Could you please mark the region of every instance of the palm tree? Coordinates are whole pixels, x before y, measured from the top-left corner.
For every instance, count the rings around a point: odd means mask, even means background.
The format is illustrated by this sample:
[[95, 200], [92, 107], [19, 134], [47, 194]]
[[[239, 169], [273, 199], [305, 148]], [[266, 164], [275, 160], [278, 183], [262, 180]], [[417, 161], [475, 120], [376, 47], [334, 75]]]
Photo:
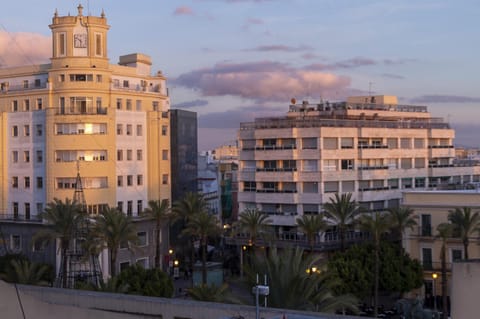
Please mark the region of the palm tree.
[[[446, 243], [448, 238], [450, 238], [455, 230], [455, 225], [447, 223], [442, 223], [437, 226], [437, 237], [442, 239], [442, 244], [441, 250], [440, 254], [441, 264], [442, 279], [441, 283], [442, 289], [442, 305], [443, 319], [448, 319], [447, 290], [447, 278], [446, 255]], [[436, 298], [436, 296], [433, 297]]]
[[326, 226], [326, 222], [323, 219], [323, 215], [303, 215], [301, 218], [297, 218], [297, 224], [299, 229], [306, 235], [308, 243], [309, 244], [311, 253], [313, 253], [314, 243], [315, 245], [315, 239], [319, 232], [325, 230]]
[[148, 207], [144, 213], [149, 217], [155, 220], [156, 224], [156, 228], [155, 230], [156, 234], [155, 239], [155, 267], [160, 268], [160, 254], [161, 256], [160, 247], [160, 234], [161, 230], [170, 219], [171, 218], [169, 204], [169, 199], [165, 199], [161, 201], [157, 200], [150, 200], [148, 203]]
[[29, 285], [48, 285], [48, 283], [43, 277], [48, 273], [49, 269], [49, 265], [45, 264], [31, 263], [30, 261], [23, 259], [12, 259], [10, 262], [10, 267], [6, 267], [5, 272], [0, 274], [0, 278], [8, 282]]
[[361, 216], [360, 223], [360, 228], [368, 232], [372, 235], [374, 243], [374, 253], [375, 257], [374, 262], [374, 316], [376, 319], [378, 312], [378, 298], [379, 282], [380, 260], [379, 256], [380, 250], [380, 244], [381, 236], [390, 230], [390, 223], [388, 215], [383, 214], [376, 212], [370, 216], [370, 214]]
[[59, 239], [60, 243], [59, 249], [61, 254], [62, 271], [60, 274], [62, 277], [61, 287], [67, 288], [67, 252], [79, 226], [83, 225], [86, 216], [82, 212], [82, 206], [76, 202], [67, 198], [64, 202], [56, 198], [52, 202], [48, 203], [46, 209], [38, 215], [44, 220], [45, 220], [49, 227], [35, 234], [33, 241], [37, 240], [49, 242]]
[[[310, 254], [305, 256], [303, 249], [298, 247], [294, 248], [286, 248], [279, 252], [274, 246], [265, 257], [256, 258], [251, 268], [247, 267], [247, 274], [251, 285], [255, 285], [257, 274], [266, 274], [270, 293], [268, 298], [269, 306], [273, 307], [282, 308], [304, 310], [314, 310], [324, 312], [334, 312], [339, 309], [349, 309], [355, 311], [357, 301], [354, 297], [347, 295], [334, 296], [333, 290], [336, 283], [330, 280], [327, 276], [327, 272], [322, 269], [323, 265], [320, 262], [320, 256]], [[318, 271], [311, 271], [317, 266]]]
[[96, 217], [96, 222], [94, 226], [94, 234], [100, 238], [103, 242], [104, 247], [108, 248], [110, 255], [110, 274], [112, 277], [116, 275], [116, 262], [119, 246], [123, 243], [136, 243], [138, 239], [136, 229], [132, 221], [131, 217], [124, 214], [116, 208], [109, 207]]
[[239, 231], [247, 232], [249, 235], [249, 244], [255, 247], [258, 237], [264, 234], [267, 230], [272, 221], [267, 215], [261, 212], [256, 209], [249, 209], [247, 208], [240, 214], [238, 220], [237, 224], [239, 227]]
[[201, 247], [202, 255], [202, 283], [205, 284], [207, 283], [207, 266], [206, 268], [207, 250], [208, 239], [210, 236], [214, 236], [220, 233], [220, 229], [218, 225], [216, 217], [204, 211], [194, 215], [188, 220], [187, 226], [182, 233], [189, 235], [193, 237], [199, 238]]
[[469, 259], [468, 249], [469, 243], [469, 237], [473, 235], [476, 232], [480, 230], [480, 216], [479, 212], [472, 213], [471, 208], [467, 207], [463, 207], [463, 209], [457, 208], [454, 210], [449, 212], [448, 219], [453, 225], [453, 234], [456, 237], [460, 237], [463, 243], [464, 247], [465, 255], [465, 259]]
[[352, 194], [350, 193], [340, 195], [336, 193], [334, 198], [330, 198], [330, 201], [324, 204], [325, 215], [328, 221], [337, 227], [340, 238], [340, 245], [341, 251], [345, 251], [345, 239], [346, 233], [349, 227], [354, 223], [356, 218], [360, 211], [360, 208], [355, 200], [352, 200]]
[[[186, 226], [191, 217], [199, 213], [208, 211], [208, 205], [203, 196], [199, 193], [187, 192], [183, 198], [175, 202], [172, 209], [174, 219], [181, 219]], [[193, 266], [195, 258], [195, 251], [194, 247], [195, 237], [190, 236], [190, 246], [191, 252], [190, 269], [193, 269]]]
[[417, 222], [415, 219], [419, 217], [414, 215], [414, 210], [410, 208], [406, 207], [397, 207], [388, 209], [391, 226], [392, 230], [397, 237], [398, 235], [397, 239], [399, 243], [400, 249], [403, 255], [403, 245], [402, 243], [406, 229], [411, 229], [412, 231], [417, 224]]

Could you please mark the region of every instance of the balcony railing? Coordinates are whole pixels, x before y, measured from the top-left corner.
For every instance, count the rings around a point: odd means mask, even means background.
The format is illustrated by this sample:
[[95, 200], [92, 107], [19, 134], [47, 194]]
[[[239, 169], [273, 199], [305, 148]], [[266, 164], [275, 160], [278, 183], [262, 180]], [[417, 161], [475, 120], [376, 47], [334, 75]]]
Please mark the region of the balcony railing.
[[43, 89], [47, 88], [47, 82], [45, 81], [45, 82], [36, 84], [32, 82], [27, 85], [22, 84], [14, 85], [2, 86], [1, 90], [0, 91], [2, 93], [6, 93], [12, 91], [12, 92], [17, 91], [23, 91], [34, 90]]
[[256, 171], [259, 172], [293, 172], [297, 171], [297, 168], [256, 168]]
[[358, 149], [387, 149], [389, 148], [388, 145], [376, 144], [358, 144]]
[[358, 170], [378, 170], [389, 169], [389, 166], [387, 165], [383, 165], [379, 166], [360, 166], [359, 165]]
[[56, 115], [106, 115], [107, 113], [107, 107], [63, 107], [65, 108], [60, 108], [56, 109]]
[[255, 150], [292, 150], [297, 148], [296, 145], [265, 145], [263, 146], [257, 146], [256, 145]]
[[[430, 260], [423, 260], [421, 263], [424, 270], [435, 271], [436, 271], [440, 272], [442, 268], [441, 262], [434, 262]], [[446, 262], [446, 270], [449, 271], [452, 269], [452, 263], [450, 262]]]
[[0, 214], [0, 220], [4, 221], [29, 222], [42, 223], [42, 219], [35, 215], [36, 216], [32, 216], [21, 214]]

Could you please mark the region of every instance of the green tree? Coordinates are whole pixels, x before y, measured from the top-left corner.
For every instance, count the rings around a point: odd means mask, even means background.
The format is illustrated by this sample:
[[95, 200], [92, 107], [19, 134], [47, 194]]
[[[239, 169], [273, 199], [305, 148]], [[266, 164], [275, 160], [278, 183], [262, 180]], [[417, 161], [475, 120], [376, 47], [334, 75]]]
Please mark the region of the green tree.
[[374, 245], [374, 310], [374, 317], [376, 318], [378, 314], [378, 299], [379, 283], [380, 261], [380, 242], [382, 235], [383, 235], [390, 230], [390, 223], [387, 215], [382, 214], [378, 212], [375, 212], [371, 214], [365, 214], [361, 216], [360, 221], [360, 228], [365, 231], [369, 232], [372, 238]]
[[37, 233], [33, 238], [34, 242], [38, 240], [47, 242], [51, 242], [59, 239], [60, 244], [59, 248], [61, 255], [62, 270], [63, 274], [61, 283], [62, 287], [67, 287], [67, 276], [65, 272], [67, 271], [67, 252], [74, 237], [77, 232], [79, 226], [83, 225], [86, 217], [84, 213], [82, 213], [82, 206], [76, 202], [66, 198], [65, 202], [56, 198], [52, 202], [48, 203], [46, 209], [38, 215], [46, 222], [48, 226]]
[[446, 258], [447, 260], [446, 253], [446, 245], [448, 238], [452, 237], [453, 232], [454, 232], [457, 225], [446, 223], [442, 223], [437, 226], [437, 237], [442, 240], [442, 244], [440, 254], [441, 263], [442, 281], [441, 280], [442, 291], [443, 319], [448, 319], [447, 291], [447, 275]]
[[204, 211], [196, 214], [190, 217], [186, 227], [182, 233], [199, 239], [202, 253], [202, 283], [205, 284], [207, 283], [207, 266], [206, 268], [207, 250], [208, 238], [212, 236], [216, 236], [220, 233], [220, 229], [218, 225], [216, 217]]
[[148, 203], [148, 208], [144, 211], [145, 215], [155, 220], [156, 225], [155, 230], [156, 234], [155, 239], [155, 260], [154, 258], [155, 267], [160, 268], [160, 254], [161, 256], [160, 247], [160, 234], [161, 230], [168, 222], [171, 218], [170, 212], [169, 201], [165, 199], [161, 201], [157, 200], [150, 200]]
[[53, 279], [54, 275], [53, 267], [49, 265], [45, 264], [33, 263], [28, 260], [24, 258], [18, 258], [14, 259], [11, 259], [8, 267], [5, 267], [4, 271], [0, 274], [0, 278], [8, 282], [13, 283], [23, 284], [30, 285], [39, 285], [46, 286], [50, 284]]
[[[247, 273], [250, 285], [256, 285], [256, 274], [267, 275], [270, 292], [268, 299], [270, 307], [304, 310], [314, 310], [322, 312], [334, 312], [340, 309], [348, 309], [353, 311], [357, 310], [356, 305], [357, 299], [350, 295], [334, 295], [333, 290], [337, 282], [330, 279], [322, 269], [323, 265], [320, 261], [321, 257], [310, 254], [304, 255], [303, 251], [300, 247], [282, 249], [281, 253], [273, 246], [264, 258], [258, 257], [255, 260], [251, 268], [247, 268]], [[321, 271], [315, 272], [310, 271], [315, 267]]]
[[249, 237], [249, 244], [255, 247], [259, 236], [263, 236], [267, 231], [272, 221], [268, 216], [268, 215], [261, 212], [256, 209], [245, 209], [239, 216], [237, 224], [239, 231], [248, 233]]
[[360, 208], [355, 200], [352, 200], [352, 194], [350, 193], [340, 195], [336, 193], [334, 198], [330, 198], [330, 201], [324, 204], [325, 216], [329, 222], [337, 227], [340, 239], [340, 245], [341, 251], [345, 251], [345, 241], [346, 233], [349, 227], [353, 225], [359, 212], [360, 212]]
[[476, 232], [480, 231], [480, 216], [479, 212], [472, 213], [471, 208], [467, 207], [463, 207], [463, 209], [457, 208], [454, 210], [449, 212], [448, 219], [453, 225], [453, 235], [456, 237], [460, 237], [464, 245], [464, 249], [465, 259], [469, 259], [468, 247], [469, 245], [469, 238]]
[[416, 225], [418, 225], [416, 220], [417, 216], [414, 215], [414, 210], [410, 208], [406, 207], [399, 207], [395, 208], [388, 209], [392, 232], [397, 236], [397, 240], [402, 251], [403, 247], [402, 241], [405, 234], [405, 230], [409, 229], [413, 230]]
[[[350, 292], [362, 300], [371, 295], [374, 288], [374, 257], [372, 254], [375, 245], [371, 242], [366, 242], [361, 244], [351, 246], [343, 253], [339, 252], [330, 257], [327, 264], [328, 272], [331, 278], [339, 280], [340, 284], [334, 289], [338, 294]], [[411, 259], [409, 255], [404, 253], [402, 254], [397, 245], [383, 240], [380, 245], [380, 263], [381, 265], [379, 277], [379, 288], [383, 291], [403, 293], [422, 286], [423, 282], [423, 270], [419, 261]]]
[[120, 287], [127, 287], [126, 292], [127, 294], [131, 294], [156, 297], [172, 298], [174, 291], [174, 286], [170, 277], [164, 272], [158, 268], [145, 269], [140, 265], [136, 264], [128, 267], [118, 274], [116, 285]]
[[323, 219], [323, 215], [304, 215], [300, 218], [297, 218], [297, 224], [299, 229], [306, 235], [308, 243], [311, 253], [313, 253], [315, 243], [315, 239], [319, 232], [324, 231], [326, 227], [326, 223]]
[[110, 276], [116, 276], [116, 263], [118, 251], [120, 244], [124, 243], [136, 245], [138, 239], [137, 232], [130, 216], [125, 215], [124, 213], [115, 208], [109, 207], [96, 217], [93, 233], [103, 241], [103, 246], [109, 249], [110, 265]]
[[[195, 215], [199, 213], [208, 211], [208, 207], [207, 203], [202, 195], [198, 193], [188, 192], [183, 198], [175, 202], [172, 209], [175, 219], [180, 219], [184, 225], [188, 224], [188, 221]], [[193, 265], [195, 261], [195, 247], [194, 249], [195, 237], [190, 235], [190, 251], [191, 253], [190, 268], [193, 269]]]

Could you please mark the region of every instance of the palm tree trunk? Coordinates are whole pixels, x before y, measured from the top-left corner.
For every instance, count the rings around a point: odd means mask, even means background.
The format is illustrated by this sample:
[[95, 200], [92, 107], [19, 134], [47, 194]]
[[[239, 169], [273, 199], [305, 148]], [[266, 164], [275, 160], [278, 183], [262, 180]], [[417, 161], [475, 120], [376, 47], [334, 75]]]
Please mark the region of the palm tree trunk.
[[[192, 274], [193, 274], [194, 267], [195, 261], [195, 239], [192, 235], [191, 237], [191, 263], [190, 267], [192, 271]], [[192, 276], [192, 280], [193, 280], [193, 276]]]
[[339, 228], [340, 244], [340, 249], [343, 253], [345, 250], [345, 233], [343, 229]]
[[206, 264], [207, 246], [207, 241], [206, 239], [202, 239], [202, 284], [206, 285], [207, 283], [207, 268]]
[[157, 268], [160, 268], [160, 222], [161, 221], [157, 220], [156, 229], [155, 248], [155, 260], [154, 260], [156, 269]]
[[376, 240], [375, 245], [375, 263], [374, 268], [375, 266], [374, 275], [374, 303], [374, 318], [377, 318], [378, 312], [378, 300], [379, 280], [379, 251], [380, 247], [379, 242], [380, 241]]
[[463, 244], [464, 244], [464, 248], [465, 260], [468, 260], [469, 258], [468, 249], [469, 243], [467, 239]]
[[113, 277], [116, 275], [116, 263], [117, 251], [114, 249], [112, 249], [110, 255], [110, 276]]
[[62, 288], [67, 288], [67, 247], [69, 246], [64, 246], [62, 249], [62, 257], [61, 255], [62, 261]]
[[443, 314], [442, 315], [442, 319], [446, 319], [448, 318], [448, 314], [447, 293], [447, 275], [446, 264], [445, 247], [442, 247], [442, 256], [441, 260], [442, 266], [441, 264], [442, 272], [442, 283], [441, 281], [442, 289], [442, 310]]

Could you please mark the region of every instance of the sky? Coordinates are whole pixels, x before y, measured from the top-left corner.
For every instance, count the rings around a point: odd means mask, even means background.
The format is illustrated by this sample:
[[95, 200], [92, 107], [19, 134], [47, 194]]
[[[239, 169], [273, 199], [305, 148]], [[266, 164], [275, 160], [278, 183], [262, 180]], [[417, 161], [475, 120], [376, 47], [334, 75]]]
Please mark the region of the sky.
[[85, 14], [97, 16], [104, 10], [109, 25], [108, 52], [111, 63], [118, 63], [118, 56], [136, 52], [152, 56], [152, 74], [161, 71], [166, 76], [172, 107], [198, 112], [199, 150], [212, 149], [223, 144], [234, 144], [239, 123], [252, 121], [256, 117], [286, 115], [291, 98], [314, 102], [342, 100], [351, 95], [396, 95], [403, 104], [426, 105], [434, 117], [443, 117], [457, 130], [455, 144], [459, 146], [480, 147], [477, 135], [480, 128], [479, 56], [480, 4], [478, 0], [215, 0], [142, 0], [138, 1], [116, 0], [27, 0], [17, 1], [3, 0], [0, 12], [0, 68], [25, 64], [48, 63], [51, 52], [51, 32], [48, 27], [56, 9], [60, 16], [77, 14], [77, 5], [82, 3]]

